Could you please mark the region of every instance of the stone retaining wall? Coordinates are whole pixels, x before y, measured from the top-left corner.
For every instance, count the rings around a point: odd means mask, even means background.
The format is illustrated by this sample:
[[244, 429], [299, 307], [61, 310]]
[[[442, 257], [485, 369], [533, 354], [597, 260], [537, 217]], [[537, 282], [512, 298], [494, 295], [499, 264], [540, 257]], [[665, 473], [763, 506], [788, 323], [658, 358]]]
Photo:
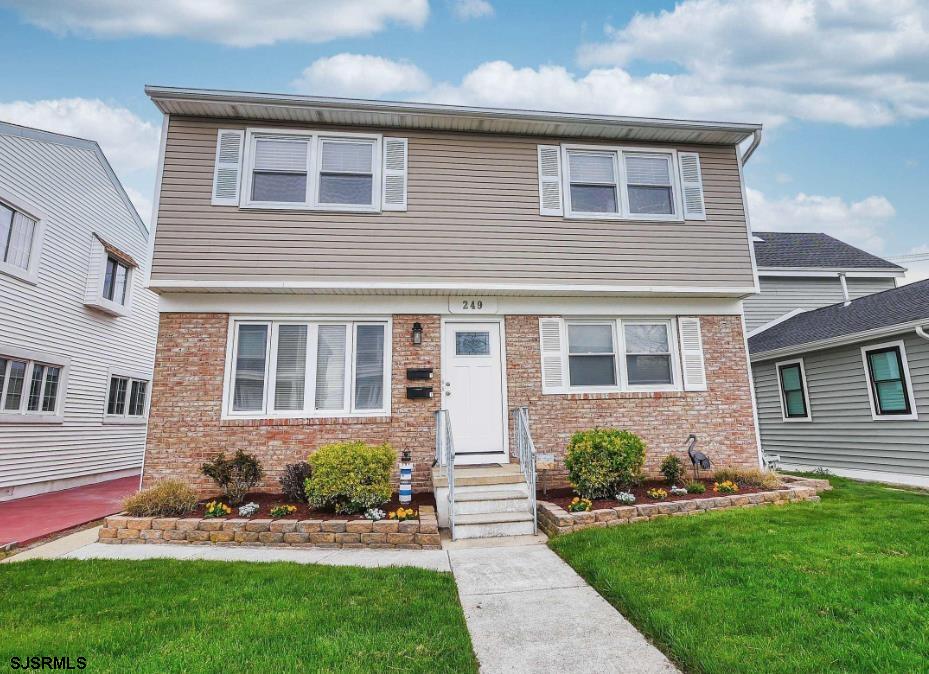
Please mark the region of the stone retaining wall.
[[441, 545], [435, 510], [430, 506], [421, 506], [419, 519], [400, 522], [395, 520], [333, 520], [178, 518], [131, 517], [124, 514], [107, 517], [97, 539], [102, 543], [189, 544], [239, 546], [263, 546], [308, 548], [439, 549]]
[[672, 516], [696, 515], [707, 511], [741, 507], [755, 507], [763, 505], [803, 501], [818, 501], [820, 492], [831, 489], [828, 481], [785, 477], [785, 488], [771, 491], [665, 502], [654, 502], [572, 513], [552, 503], [539, 500], [538, 505], [538, 516], [539, 528], [551, 537], [593, 527], [607, 527]]

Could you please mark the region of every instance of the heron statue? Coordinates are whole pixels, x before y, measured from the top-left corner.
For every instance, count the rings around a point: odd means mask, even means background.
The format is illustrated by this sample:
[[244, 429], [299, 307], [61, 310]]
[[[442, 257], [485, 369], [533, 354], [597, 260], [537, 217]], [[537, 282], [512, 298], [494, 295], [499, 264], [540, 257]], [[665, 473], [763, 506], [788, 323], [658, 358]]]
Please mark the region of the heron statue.
[[687, 452], [692, 464], [695, 480], [699, 479], [699, 470], [709, 470], [711, 467], [711, 463], [708, 457], [703, 453], [695, 450], [695, 446], [697, 442], [697, 436], [694, 434], [689, 434], [687, 441]]

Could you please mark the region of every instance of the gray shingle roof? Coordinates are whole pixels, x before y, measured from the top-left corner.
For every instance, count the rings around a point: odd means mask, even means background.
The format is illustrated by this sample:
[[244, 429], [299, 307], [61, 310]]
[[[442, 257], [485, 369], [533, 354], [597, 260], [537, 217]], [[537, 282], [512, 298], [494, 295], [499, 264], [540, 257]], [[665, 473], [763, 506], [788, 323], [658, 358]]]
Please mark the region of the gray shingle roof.
[[852, 301], [846, 306], [840, 303], [798, 314], [750, 338], [749, 349], [753, 356], [767, 352], [835, 338], [848, 336], [867, 331], [911, 322], [924, 321], [929, 325], [929, 279], [866, 296]]
[[809, 233], [754, 231], [754, 236], [764, 241], [754, 241], [756, 262], [758, 267], [800, 267], [842, 269], [876, 269], [902, 271], [902, 267], [822, 233]]

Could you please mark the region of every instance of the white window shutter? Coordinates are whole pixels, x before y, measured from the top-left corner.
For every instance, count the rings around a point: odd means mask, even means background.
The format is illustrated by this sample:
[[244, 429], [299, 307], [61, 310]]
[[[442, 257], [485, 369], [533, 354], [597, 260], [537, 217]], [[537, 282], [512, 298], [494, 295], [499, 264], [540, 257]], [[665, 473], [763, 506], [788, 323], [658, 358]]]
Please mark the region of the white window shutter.
[[538, 154], [539, 187], [540, 197], [540, 215], [560, 216], [564, 214], [562, 187], [561, 150], [560, 146], [538, 145]]
[[389, 211], [407, 211], [408, 140], [404, 138], [396, 138], [384, 137], [383, 142], [384, 153], [382, 177], [382, 210]]
[[562, 322], [561, 318], [540, 318], [540, 341], [541, 363], [542, 389], [543, 394], [559, 393], [564, 391], [564, 356], [562, 347], [564, 339], [563, 335]]
[[678, 322], [682, 360], [682, 365], [684, 389], [688, 391], [707, 391], [707, 384], [700, 322], [699, 318], [691, 317], [679, 317]]
[[678, 157], [681, 179], [682, 194], [685, 219], [694, 220], [706, 220], [701, 167], [698, 153], [679, 152]]
[[215, 205], [224, 205], [231, 206], [238, 205], [241, 179], [241, 166], [244, 142], [244, 130], [218, 129], [217, 144], [214, 174], [212, 198], [211, 203]]

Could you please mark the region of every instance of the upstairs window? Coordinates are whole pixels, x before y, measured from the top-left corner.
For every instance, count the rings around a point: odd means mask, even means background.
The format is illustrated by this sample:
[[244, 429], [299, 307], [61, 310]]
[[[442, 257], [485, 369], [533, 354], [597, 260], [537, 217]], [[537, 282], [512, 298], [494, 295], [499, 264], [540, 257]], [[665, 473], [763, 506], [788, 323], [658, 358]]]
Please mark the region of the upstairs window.
[[618, 174], [615, 160], [616, 152], [569, 151], [570, 194], [573, 212], [590, 213], [619, 213]]
[[41, 219], [18, 208], [13, 198], [4, 191], [0, 189], [0, 272], [34, 283], [37, 281], [38, 267], [40, 253], [39, 246], [41, 239]]
[[107, 256], [104, 282], [102, 294], [105, 299], [119, 304], [124, 306], [126, 299], [126, 292], [128, 285], [128, 280], [130, 269], [128, 265], [112, 256]]
[[913, 404], [913, 392], [910, 382], [903, 341], [862, 348], [869, 388], [869, 392], [872, 409], [872, 414], [875, 419], [917, 419], [917, 414]]
[[280, 134], [249, 130], [247, 136], [248, 155], [245, 170], [246, 196], [243, 206], [316, 210], [374, 211], [380, 207], [380, 137], [356, 134], [324, 135], [313, 132]]
[[626, 180], [626, 190], [629, 214], [633, 216], [644, 215], [674, 215], [674, 199], [671, 155], [665, 154], [624, 153]]
[[114, 316], [124, 316], [130, 312], [133, 281], [137, 267], [131, 257], [94, 234], [91, 241], [90, 259], [85, 290], [85, 305], [97, 309]]

